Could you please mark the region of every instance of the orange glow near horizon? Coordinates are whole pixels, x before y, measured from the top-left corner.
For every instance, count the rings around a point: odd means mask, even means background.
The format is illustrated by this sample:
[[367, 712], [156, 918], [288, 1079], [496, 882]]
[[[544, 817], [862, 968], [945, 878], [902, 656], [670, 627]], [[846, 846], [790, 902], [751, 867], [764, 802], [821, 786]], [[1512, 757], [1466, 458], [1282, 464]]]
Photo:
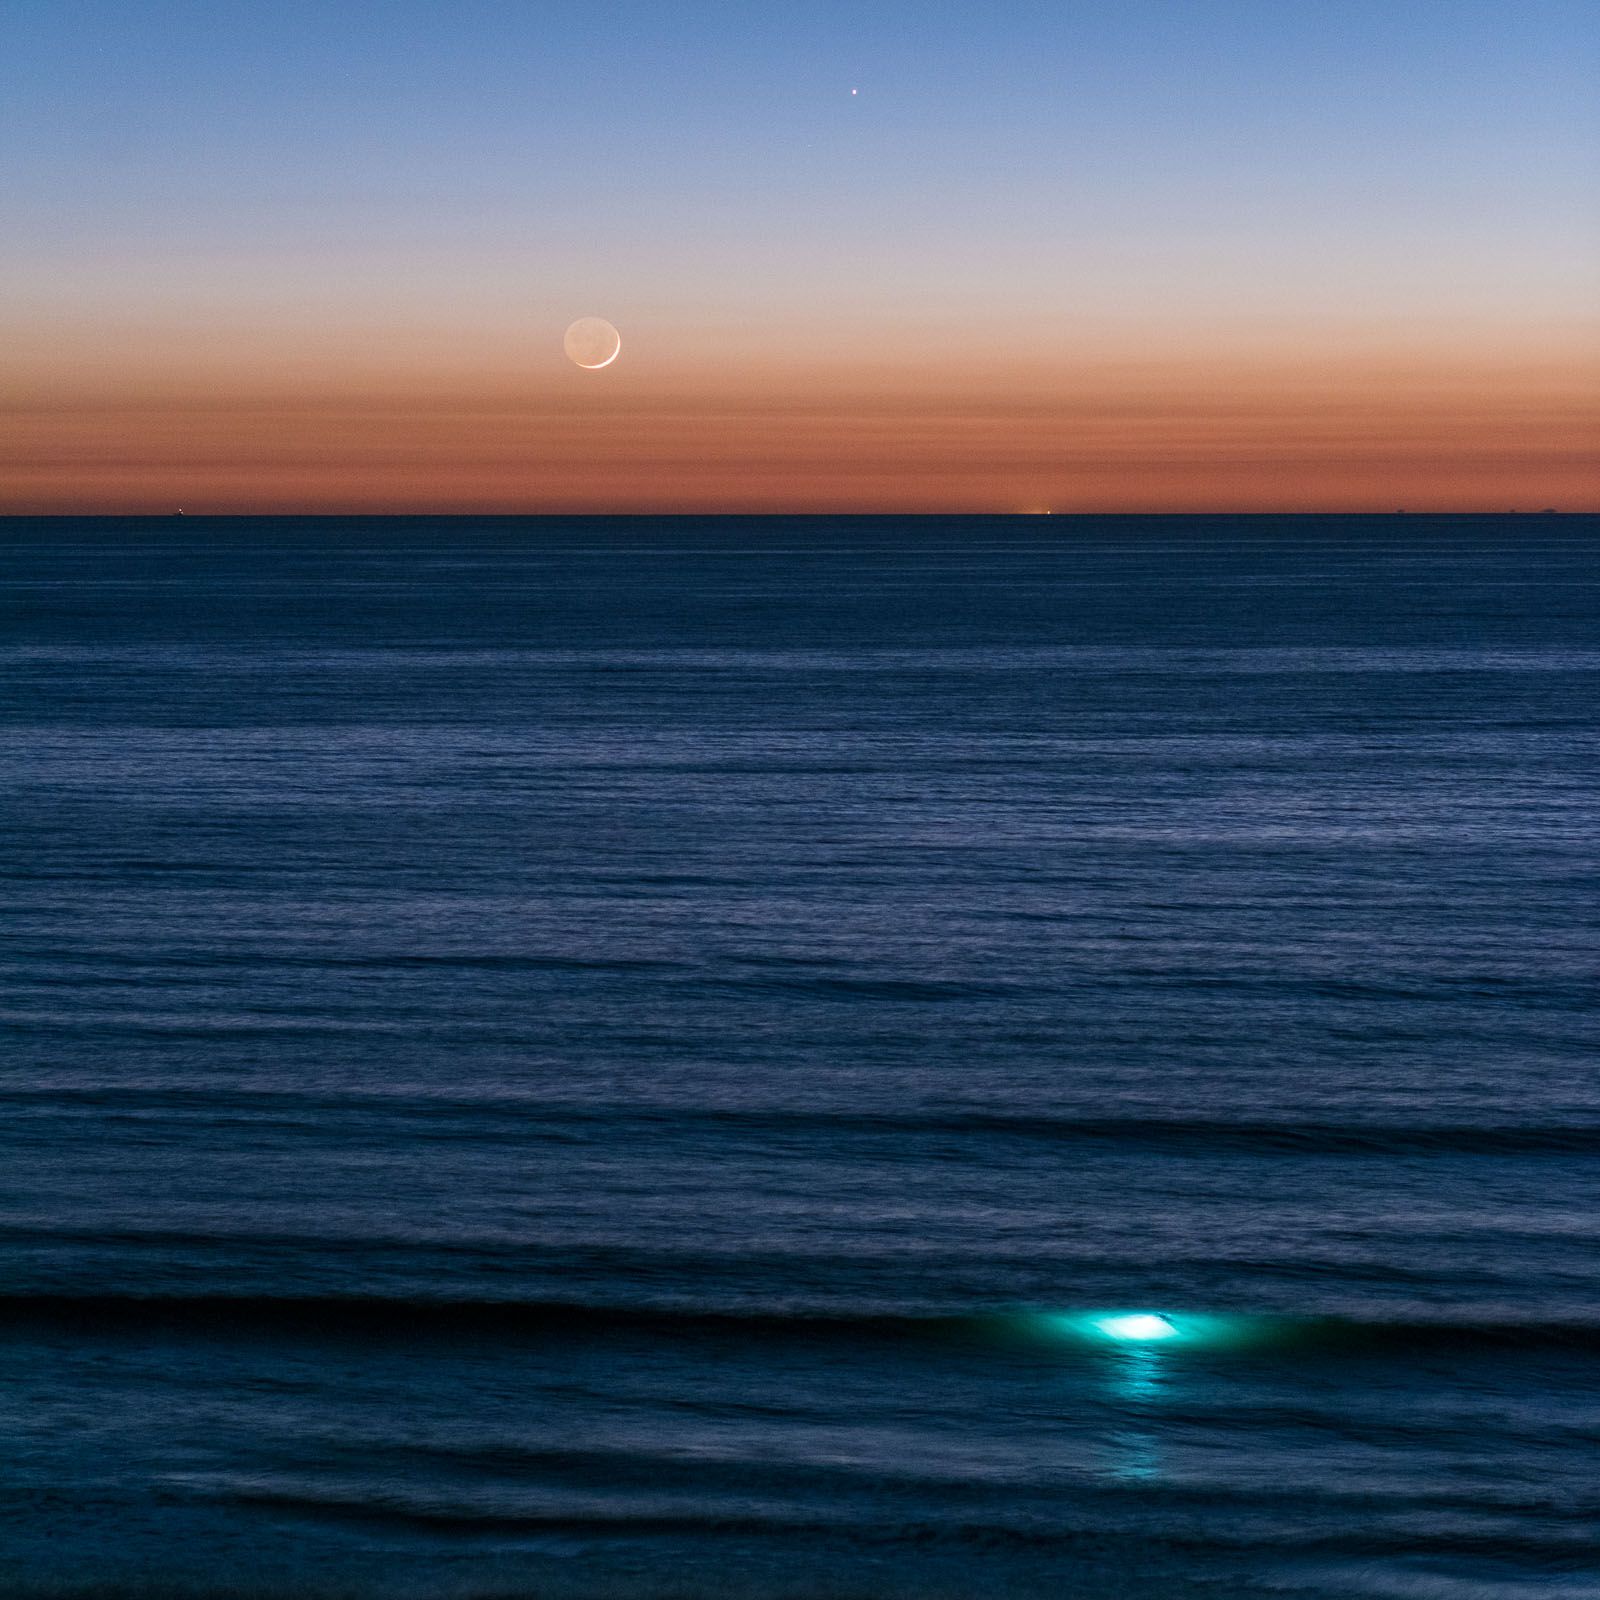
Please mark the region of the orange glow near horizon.
[[1123, 340], [1079, 341], [1075, 361], [1003, 349], [982, 363], [965, 347], [937, 363], [891, 349], [870, 368], [844, 358], [760, 362], [738, 353], [714, 367], [692, 359], [694, 349], [634, 340], [635, 361], [600, 373], [458, 345], [447, 363], [436, 345], [395, 342], [382, 361], [347, 350], [279, 353], [275, 363], [247, 345], [179, 371], [107, 346], [16, 368], [0, 400], [0, 512], [271, 512], [1092, 511], [1588, 509], [1600, 504], [1600, 386], [1571, 355], [1594, 341], [1570, 330], [1546, 331], [1516, 348], [1464, 357], [1391, 338], [1329, 340], [1319, 352], [1284, 339], [1169, 347], [1165, 358]]
[[266, 320], [188, 329], [169, 316], [138, 323], [36, 320], [14, 329], [0, 390], [0, 512], [599, 512], [1421, 510], [1588, 509], [1600, 504], [1600, 336], [1592, 325], [1480, 325], [1330, 322], [1309, 329], [1295, 319], [1037, 322], [1030, 325], [829, 320], [719, 324], [657, 314], [624, 325], [625, 356], [603, 372], [577, 370], [560, 350], [563, 324], [506, 330], [438, 314], [383, 322], [343, 316], [300, 329]]

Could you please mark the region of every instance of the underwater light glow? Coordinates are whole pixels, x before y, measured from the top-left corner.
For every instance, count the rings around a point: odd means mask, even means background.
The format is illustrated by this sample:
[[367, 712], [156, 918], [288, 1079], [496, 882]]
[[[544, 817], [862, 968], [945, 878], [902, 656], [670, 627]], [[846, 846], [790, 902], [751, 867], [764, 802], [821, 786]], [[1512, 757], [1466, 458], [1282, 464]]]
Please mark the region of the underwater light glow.
[[1054, 1342], [1064, 1341], [1095, 1347], [1114, 1346], [1127, 1356], [1142, 1350], [1151, 1355], [1159, 1348], [1171, 1354], [1177, 1349], [1238, 1350], [1282, 1342], [1289, 1325], [1287, 1319], [1184, 1310], [1170, 1314], [1103, 1306], [1095, 1309], [1026, 1312], [1015, 1315], [1015, 1325]]
[[1099, 1319], [1094, 1326], [1108, 1337], [1121, 1341], [1145, 1342], [1166, 1339], [1178, 1336], [1179, 1330], [1170, 1320], [1163, 1316], [1151, 1313], [1135, 1313]]

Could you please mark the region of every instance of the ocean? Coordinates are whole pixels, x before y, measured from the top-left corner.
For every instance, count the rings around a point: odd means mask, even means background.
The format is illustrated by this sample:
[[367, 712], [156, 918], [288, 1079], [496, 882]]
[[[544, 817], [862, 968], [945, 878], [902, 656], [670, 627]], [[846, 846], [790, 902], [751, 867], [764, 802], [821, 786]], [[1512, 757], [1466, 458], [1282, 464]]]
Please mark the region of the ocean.
[[0, 1593], [8, 1597], [904, 1597], [1367, 1596], [1464, 1600], [1600, 1596], [1600, 517], [13, 518], [0, 523]]

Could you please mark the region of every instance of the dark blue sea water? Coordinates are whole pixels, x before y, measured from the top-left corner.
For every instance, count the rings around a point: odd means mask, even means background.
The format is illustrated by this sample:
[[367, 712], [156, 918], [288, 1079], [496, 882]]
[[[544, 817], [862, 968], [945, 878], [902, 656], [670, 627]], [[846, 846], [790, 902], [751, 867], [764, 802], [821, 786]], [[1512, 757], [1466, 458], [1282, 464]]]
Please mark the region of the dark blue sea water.
[[15, 520], [0, 525], [0, 989], [0, 1591], [3, 1595], [1044, 1597], [1600, 1595], [1600, 930], [1600, 521], [1591, 517], [1315, 519]]

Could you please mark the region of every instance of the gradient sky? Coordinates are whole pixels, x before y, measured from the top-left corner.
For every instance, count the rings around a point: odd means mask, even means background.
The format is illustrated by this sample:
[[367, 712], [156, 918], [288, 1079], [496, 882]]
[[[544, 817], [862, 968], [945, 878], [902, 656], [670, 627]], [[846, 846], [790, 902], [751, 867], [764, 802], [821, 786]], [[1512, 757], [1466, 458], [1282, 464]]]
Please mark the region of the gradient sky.
[[[0, 0], [0, 511], [823, 510], [1594, 508], [1600, 500], [1600, 6], [1593, 0], [1058, 0], [1053, 4], [726, 4], [460, 0], [267, 4]], [[580, 373], [561, 354], [566, 324], [593, 313], [618, 324], [625, 348], [613, 368]]]

